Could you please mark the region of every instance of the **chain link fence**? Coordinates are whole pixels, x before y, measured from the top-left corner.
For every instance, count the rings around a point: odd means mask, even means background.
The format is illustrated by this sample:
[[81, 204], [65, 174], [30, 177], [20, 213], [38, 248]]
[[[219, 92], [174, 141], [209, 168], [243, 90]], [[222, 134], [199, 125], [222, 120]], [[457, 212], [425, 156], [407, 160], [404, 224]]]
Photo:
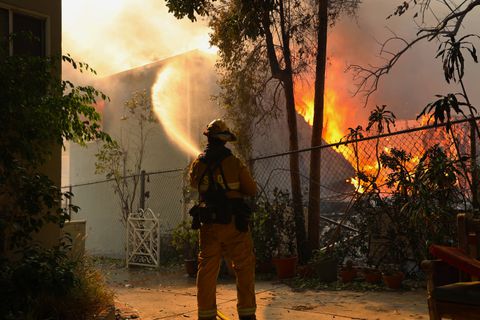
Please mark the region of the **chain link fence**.
[[[356, 172], [360, 171], [370, 175], [378, 176], [377, 180], [381, 191], [387, 194], [390, 190], [385, 184], [389, 171], [379, 165], [379, 155], [383, 152], [389, 153], [394, 148], [404, 150], [411, 155], [410, 166], [416, 166], [427, 149], [437, 144], [451, 157], [458, 159], [458, 155], [463, 161], [457, 161], [458, 170], [466, 175], [458, 177], [457, 185], [470, 206], [477, 194], [472, 194], [471, 190], [478, 190], [478, 179], [477, 168], [480, 161], [478, 153], [479, 144], [475, 127], [470, 120], [452, 122], [451, 130], [448, 134], [443, 125], [436, 128], [428, 126], [354, 140], [325, 145], [315, 148], [261, 157], [251, 160], [251, 167], [260, 190], [259, 197], [270, 197], [275, 189], [291, 192], [290, 175], [290, 156], [298, 156], [303, 204], [307, 207], [310, 169], [310, 156], [312, 150], [319, 149], [321, 154], [320, 205], [322, 225], [333, 223], [347, 210], [356, 193], [363, 191]], [[118, 195], [114, 193], [113, 181], [100, 181], [98, 182], [64, 187], [62, 191], [70, 191], [75, 195], [71, 203], [81, 207], [80, 219], [88, 217], [90, 229], [92, 239], [89, 247], [87, 238], [87, 247], [93, 248], [94, 253], [109, 253], [109, 243], [118, 240], [124, 241], [121, 220], [121, 205]], [[145, 173], [136, 192], [137, 207], [149, 208], [160, 215], [162, 233], [167, 234], [186, 217], [192, 202], [197, 197], [186, 186], [186, 169], [171, 170]], [[135, 177], [127, 177], [127, 183]], [[100, 250], [101, 245], [107, 247]]]
[[[75, 205], [80, 207], [80, 212], [71, 214], [73, 220], [86, 220], [86, 249], [93, 254], [122, 258], [123, 252], [126, 246], [125, 221], [122, 217], [122, 203], [119, 195], [115, 190], [115, 180], [104, 180], [96, 182], [74, 185], [62, 188], [63, 192], [69, 191], [75, 196], [63, 206]], [[174, 228], [184, 219], [188, 211], [187, 205], [184, 200], [186, 197], [184, 193], [185, 189], [184, 169], [176, 169], [167, 171], [149, 172], [141, 175], [125, 177], [123, 184], [133, 189], [134, 181], [138, 181], [135, 192], [131, 191], [129, 195], [132, 203], [131, 208], [135, 211], [139, 208], [149, 208], [155, 213], [159, 215], [160, 221], [160, 232], [164, 243], [163, 247], [167, 248], [169, 243], [169, 236]]]
[[308, 198], [308, 193], [311, 150], [319, 150], [321, 155], [320, 199], [321, 207], [321, 212], [327, 214], [337, 210], [352, 199], [356, 192], [362, 192], [362, 186], [355, 172], [362, 172], [371, 176], [378, 176], [377, 182], [382, 192], [387, 194], [391, 191], [385, 184], [387, 176], [390, 172], [379, 164], [379, 157], [382, 152], [389, 154], [393, 148], [404, 151], [412, 157], [409, 163], [409, 170], [416, 166], [426, 151], [437, 144], [450, 158], [457, 159], [458, 170], [464, 174], [458, 177], [458, 186], [469, 202], [473, 201], [470, 184], [477, 184], [478, 178], [475, 170], [479, 163], [479, 155], [477, 151], [479, 144], [475, 126], [468, 120], [452, 122], [450, 134], [446, 131], [443, 124], [437, 127], [427, 126], [385, 134], [325, 145], [315, 148], [267, 156], [251, 160], [253, 165], [255, 177], [260, 187], [263, 196], [271, 195], [275, 188], [290, 191], [290, 156], [298, 156], [304, 206]]

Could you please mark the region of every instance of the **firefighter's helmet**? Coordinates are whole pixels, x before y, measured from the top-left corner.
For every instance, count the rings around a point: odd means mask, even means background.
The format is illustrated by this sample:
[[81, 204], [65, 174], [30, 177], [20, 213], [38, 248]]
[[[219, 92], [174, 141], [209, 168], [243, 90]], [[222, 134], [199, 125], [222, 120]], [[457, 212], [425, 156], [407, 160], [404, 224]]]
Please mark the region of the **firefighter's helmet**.
[[216, 119], [214, 120], [208, 124], [203, 134], [208, 137], [212, 137], [223, 141], [234, 141], [237, 139], [236, 137], [230, 130], [224, 121], [220, 119]]

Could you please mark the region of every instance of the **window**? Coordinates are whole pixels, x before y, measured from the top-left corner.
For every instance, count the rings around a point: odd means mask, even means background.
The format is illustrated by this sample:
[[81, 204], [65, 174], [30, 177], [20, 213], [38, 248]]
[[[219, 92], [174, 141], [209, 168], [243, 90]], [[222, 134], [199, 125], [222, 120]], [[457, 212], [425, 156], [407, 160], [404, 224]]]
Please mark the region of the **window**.
[[[4, 8], [0, 8], [0, 48], [14, 55], [23, 55], [46, 56], [46, 19], [37, 17]], [[13, 40], [9, 45], [8, 37], [11, 33], [13, 36]]]
[[1, 8], [0, 9], [0, 50], [6, 52], [8, 52], [8, 44], [9, 24], [9, 11], [5, 9]]

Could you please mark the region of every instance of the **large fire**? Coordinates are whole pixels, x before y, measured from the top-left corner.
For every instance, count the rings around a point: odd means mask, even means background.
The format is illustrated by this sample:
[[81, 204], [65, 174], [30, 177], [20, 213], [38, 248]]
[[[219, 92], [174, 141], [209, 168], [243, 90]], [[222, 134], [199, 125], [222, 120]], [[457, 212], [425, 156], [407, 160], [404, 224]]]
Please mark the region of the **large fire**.
[[[364, 120], [356, 118], [355, 113], [359, 108], [351, 102], [352, 100], [345, 96], [344, 83], [342, 83], [342, 71], [332, 62], [328, 67], [324, 100], [324, 124], [322, 138], [328, 144], [338, 143], [347, 133], [349, 127], [354, 128]], [[360, 172], [371, 177], [377, 177], [377, 184], [384, 192], [388, 189], [385, 185], [386, 177], [379, 174], [380, 166], [374, 149], [378, 148], [378, 153], [391, 154], [392, 147], [397, 147], [390, 138], [382, 138], [376, 148], [376, 140], [358, 145], [358, 154], [356, 155], [352, 144], [332, 148], [341, 154], [352, 166], [356, 172]], [[313, 86], [306, 86], [300, 82], [295, 85], [296, 109], [309, 125], [313, 125], [314, 95]], [[445, 141], [449, 139], [441, 131], [427, 131], [419, 133], [420, 137], [417, 142], [415, 148], [407, 151], [414, 153], [406, 165], [408, 171], [412, 171], [419, 162], [421, 157], [427, 148], [431, 146], [433, 141], [438, 142]], [[349, 178], [346, 182], [352, 184], [357, 192], [364, 193], [368, 183], [362, 182], [359, 176]], [[424, 117], [414, 124], [415, 127], [427, 125], [429, 117]]]

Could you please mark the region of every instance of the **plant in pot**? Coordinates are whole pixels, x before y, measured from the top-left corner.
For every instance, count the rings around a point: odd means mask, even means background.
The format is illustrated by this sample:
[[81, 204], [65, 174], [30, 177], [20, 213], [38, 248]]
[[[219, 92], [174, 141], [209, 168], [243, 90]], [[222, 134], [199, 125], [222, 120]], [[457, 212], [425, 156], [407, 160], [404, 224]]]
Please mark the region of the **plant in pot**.
[[367, 283], [375, 284], [379, 283], [382, 279], [382, 273], [377, 267], [373, 266], [368, 266], [362, 269], [364, 278]]
[[336, 251], [331, 247], [327, 247], [314, 251], [311, 259], [306, 267], [307, 268], [313, 271], [312, 273], [315, 278], [322, 282], [328, 283], [332, 282], [337, 281], [338, 272], [337, 269], [339, 259], [338, 259]]
[[296, 268], [298, 259], [297, 254], [295, 231], [294, 216], [293, 210], [291, 204], [289, 193], [278, 189], [274, 189], [273, 194], [273, 198], [268, 208], [268, 211], [271, 217], [272, 234], [271, 234], [272, 257], [272, 261], [275, 267], [279, 279], [290, 278], [296, 276]]
[[357, 275], [357, 269], [358, 268], [354, 267], [353, 262], [352, 260], [347, 260], [344, 266], [341, 268], [340, 273], [340, 277], [343, 283], [345, 283], [352, 282]]
[[255, 211], [253, 212], [252, 227], [252, 236], [254, 245], [256, 260], [256, 271], [259, 273], [270, 273], [274, 271], [274, 268], [272, 262], [272, 254], [276, 246], [274, 239], [272, 237], [274, 230], [271, 213], [272, 209], [272, 204], [268, 199], [262, 198], [257, 201], [255, 207]]
[[179, 255], [184, 259], [186, 271], [190, 277], [195, 277], [197, 272], [197, 258], [199, 247], [199, 237], [198, 230], [193, 230], [191, 227], [191, 219], [189, 218], [184, 220], [175, 227], [172, 232], [172, 239], [171, 243]]
[[392, 264], [388, 265], [384, 265], [382, 269], [382, 278], [384, 283], [388, 288], [395, 289], [399, 289], [401, 286], [404, 279], [405, 275], [400, 269], [400, 266], [395, 264]]

